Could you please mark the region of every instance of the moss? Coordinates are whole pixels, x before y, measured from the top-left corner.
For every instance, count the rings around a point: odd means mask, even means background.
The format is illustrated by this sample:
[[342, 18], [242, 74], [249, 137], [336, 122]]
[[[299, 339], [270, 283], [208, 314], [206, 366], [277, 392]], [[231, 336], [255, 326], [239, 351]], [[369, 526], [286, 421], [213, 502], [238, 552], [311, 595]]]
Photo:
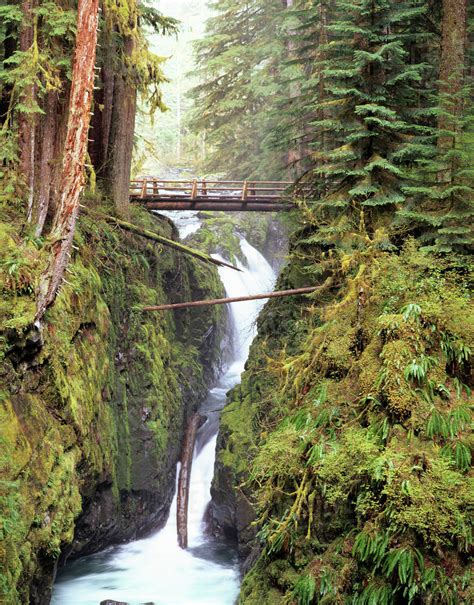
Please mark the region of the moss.
[[223, 215], [210, 212], [202, 212], [200, 216], [203, 220], [200, 229], [188, 238], [195, 246], [210, 253], [219, 253], [235, 263], [237, 259], [241, 262], [245, 261], [240, 248], [240, 240], [243, 236], [248, 242], [259, 250], [264, 251], [273, 218], [257, 213], [234, 213]]
[[[239, 604], [244, 603], [250, 605], [281, 605], [285, 602], [280, 591], [275, 587], [271, 587], [271, 576], [267, 575], [267, 571], [265, 565], [267, 561], [260, 559], [253, 570], [245, 576], [242, 583]], [[270, 572], [275, 572], [274, 567]]]
[[[470, 510], [473, 505], [470, 469], [472, 438], [467, 409], [472, 387], [473, 314], [468, 292], [471, 275], [455, 258], [437, 259], [436, 265], [409, 241], [399, 255], [371, 247], [344, 260], [335, 280], [309, 301], [271, 301], [264, 309], [241, 386], [233, 391], [230, 405], [224, 410], [219, 455], [222, 473], [233, 478], [236, 493], [242, 489], [253, 505], [256, 532], [249, 547], [260, 548], [263, 556], [244, 579], [240, 602], [304, 603], [314, 582], [314, 599], [321, 603], [368, 602], [368, 598], [405, 602], [468, 603], [468, 549], [472, 547]], [[299, 246], [278, 285], [291, 288], [311, 268], [308, 253]], [[242, 542], [250, 538], [242, 533]]]
[[[91, 524], [96, 544], [75, 540], [76, 553], [133, 537], [138, 531], [160, 521], [158, 514], [165, 515], [174, 481], [173, 475], [185, 419], [205, 392], [219, 362], [221, 337], [224, 326], [223, 310], [210, 308], [197, 314], [184, 313], [179, 316], [179, 329], [172, 314], [144, 314], [138, 310], [140, 304], [219, 296], [222, 288], [216, 270], [97, 220], [82, 215], [67, 276], [54, 306], [47, 312], [40, 336], [30, 328], [34, 286], [44, 255], [40, 245], [19, 238], [12, 227], [0, 228], [2, 261], [10, 258], [16, 245], [31, 252], [27, 268], [20, 270], [15, 282], [8, 281], [0, 311], [0, 375], [5, 388], [0, 399], [0, 422], [2, 427], [0, 517], [4, 540], [1, 555], [4, 574], [2, 600], [12, 604], [30, 602], [30, 588], [36, 584], [45, 595], [60, 551], [72, 543], [77, 523]], [[134, 222], [172, 237], [174, 228], [167, 222], [158, 222], [147, 213], [134, 208]], [[108, 510], [105, 518], [94, 520], [94, 506]], [[3, 261], [0, 272], [11, 265]]]

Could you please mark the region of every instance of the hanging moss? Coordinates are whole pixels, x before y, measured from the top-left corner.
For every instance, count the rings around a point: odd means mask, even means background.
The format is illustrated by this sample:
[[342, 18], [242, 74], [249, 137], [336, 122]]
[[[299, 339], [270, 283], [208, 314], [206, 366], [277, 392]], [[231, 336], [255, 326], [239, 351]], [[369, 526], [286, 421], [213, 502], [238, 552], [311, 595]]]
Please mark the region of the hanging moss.
[[[469, 297], [469, 275], [454, 256], [438, 262], [437, 267], [409, 241], [399, 255], [371, 248], [347, 261], [329, 287], [312, 301], [270, 301], [259, 320], [259, 335], [253, 346], [245, 374], [223, 414], [214, 491], [214, 518], [221, 523], [220, 507], [231, 507], [242, 554], [261, 557], [244, 579], [239, 603], [417, 603], [430, 599], [438, 604], [471, 602], [468, 553], [472, 545], [471, 511], [473, 504], [470, 465], [473, 442], [469, 421], [472, 383], [473, 320]], [[280, 279], [282, 287], [295, 287], [294, 276], [299, 275], [298, 263], [308, 262], [295, 249], [291, 265]], [[234, 489], [224, 497], [226, 485]]]

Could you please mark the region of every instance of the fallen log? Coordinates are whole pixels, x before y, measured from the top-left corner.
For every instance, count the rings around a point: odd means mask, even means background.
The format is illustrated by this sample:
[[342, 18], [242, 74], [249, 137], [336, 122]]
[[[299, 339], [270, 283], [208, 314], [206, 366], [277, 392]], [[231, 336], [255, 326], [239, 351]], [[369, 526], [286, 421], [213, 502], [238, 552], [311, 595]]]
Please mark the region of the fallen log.
[[254, 300], [274, 298], [307, 294], [311, 293], [321, 288], [321, 286], [317, 287], [310, 287], [272, 292], [240, 297], [213, 299], [189, 302], [169, 304], [154, 306], [148, 306], [142, 307], [142, 311], [160, 311], [196, 307], [209, 306]]
[[123, 229], [136, 234], [146, 239], [160, 243], [166, 246], [177, 250], [181, 252], [192, 256], [200, 261], [213, 264], [217, 266], [230, 268], [237, 271], [241, 271], [238, 267], [212, 257], [199, 250], [192, 248], [180, 243], [133, 224], [109, 215], [104, 214], [90, 209], [85, 206], [81, 205], [81, 209], [88, 214], [96, 216], [101, 219], [118, 226]]
[[187, 427], [181, 457], [181, 465], [179, 475], [177, 493], [177, 527], [178, 545], [184, 549], [188, 547], [188, 512], [190, 484], [194, 449], [197, 431], [200, 423], [201, 418], [199, 414], [195, 413], [190, 420]]

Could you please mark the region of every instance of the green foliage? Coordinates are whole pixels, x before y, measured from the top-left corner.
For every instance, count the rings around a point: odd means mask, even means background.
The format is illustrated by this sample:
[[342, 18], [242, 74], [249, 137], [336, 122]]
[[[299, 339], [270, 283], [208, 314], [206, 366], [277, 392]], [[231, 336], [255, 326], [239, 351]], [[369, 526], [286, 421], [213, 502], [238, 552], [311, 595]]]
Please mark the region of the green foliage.
[[474, 117], [472, 105], [473, 86], [471, 77], [459, 93], [439, 93], [432, 98], [431, 116], [436, 120], [436, 124], [424, 129], [422, 136], [417, 137], [417, 144], [415, 166], [410, 175], [410, 180], [404, 187], [404, 192], [410, 197], [407, 206], [400, 214], [407, 221], [415, 222], [422, 231], [421, 241], [432, 251], [439, 253], [468, 249], [474, 243], [474, 235], [471, 226], [474, 213], [474, 173], [472, 166], [474, 155]]
[[[224, 414], [223, 427], [233, 454], [221, 458], [223, 464], [239, 470], [234, 481], [254, 502], [259, 540], [264, 549], [265, 566], [244, 583], [244, 595], [252, 594], [249, 585], [275, 585], [268, 567], [286, 560], [297, 575], [290, 586], [279, 584], [281, 602], [304, 602], [307, 587], [315, 602], [388, 603], [430, 601], [442, 603], [470, 602], [465, 576], [473, 531], [469, 512], [473, 504], [470, 472], [472, 439], [469, 389], [456, 388], [457, 381], [468, 381], [474, 330], [468, 292], [469, 276], [459, 269], [455, 257], [433, 266], [429, 255], [409, 242], [399, 256], [376, 248], [358, 259], [366, 266], [364, 272], [349, 269], [342, 284], [331, 293], [324, 291], [306, 310], [304, 322], [288, 324], [277, 315], [284, 312], [281, 303], [269, 303], [261, 318], [259, 342], [254, 346], [239, 394], [233, 397], [231, 418]], [[235, 440], [238, 412], [246, 418], [246, 427]], [[301, 316], [301, 302], [286, 302], [295, 317]], [[361, 312], [358, 295], [361, 282], [367, 297]], [[258, 424], [247, 421], [251, 413]], [[252, 425], [252, 437], [245, 437]]]
[[309, 575], [302, 575], [298, 580], [295, 586], [293, 593], [293, 597], [298, 605], [311, 605], [315, 596], [316, 592], [316, 583], [313, 577]]
[[[146, 34], [149, 29], [163, 35], [177, 34], [178, 28], [178, 23], [175, 19], [164, 16], [161, 12], [145, 3], [139, 3], [134, 0], [106, 0], [104, 8], [103, 23], [103, 46], [111, 53], [110, 45], [115, 57], [115, 70], [123, 76], [128, 82], [132, 83], [141, 96], [145, 108], [152, 114], [158, 110], [162, 111], [166, 110], [162, 95], [162, 84], [167, 81], [163, 71], [163, 64], [167, 58], [158, 56], [150, 50], [150, 45]], [[133, 50], [130, 54], [130, 41], [133, 41]]]
[[216, 0], [211, 6], [216, 15], [208, 20], [205, 37], [196, 43], [197, 72], [200, 82], [191, 92], [195, 102], [189, 126], [194, 130], [205, 133], [207, 150], [204, 170], [214, 173], [221, 173], [231, 178], [267, 180], [281, 175], [285, 165], [281, 154], [270, 149], [267, 142], [277, 121], [270, 111], [269, 98], [274, 102], [288, 94], [288, 86], [279, 75], [286, 53], [287, 24], [280, 4], [267, 0], [259, 0], [250, 2], [223, 0]]

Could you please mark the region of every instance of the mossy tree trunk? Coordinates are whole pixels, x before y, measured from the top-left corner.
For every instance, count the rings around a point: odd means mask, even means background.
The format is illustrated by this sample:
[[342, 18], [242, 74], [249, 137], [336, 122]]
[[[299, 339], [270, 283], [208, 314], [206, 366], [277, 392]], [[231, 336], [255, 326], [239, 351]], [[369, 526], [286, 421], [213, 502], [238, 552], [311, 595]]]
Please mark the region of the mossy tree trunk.
[[[27, 221], [31, 222], [33, 207], [35, 175], [35, 132], [36, 126], [35, 113], [31, 111], [35, 101], [35, 86], [31, 83], [26, 89], [22, 97], [21, 101], [24, 106], [29, 108], [30, 111], [20, 111], [18, 121], [18, 129], [20, 160], [20, 170], [23, 176], [27, 189]], [[29, 51], [35, 43], [35, 39], [33, 11], [35, 4], [34, 0], [23, 0], [21, 4], [23, 19], [22, 27], [20, 33], [20, 51], [25, 53]]]
[[[454, 147], [459, 118], [462, 112], [463, 104], [461, 92], [464, 83], [465, 67], [465, 60], [467, 41], [467, 0], [443, 0], [442, 7], [443, 9], [441, 39], [441, 51], [439, 77], [440, 85], [441, 111], [438, 125], [441, 132], [438, 143], [438, 148], [442, 155]], [[449, 174], [443, 176], [450, 177], [452, 170], [448, 170]]]
[[[131, 80], [126, 65], [123, 73], [115, 78], [114, 100], [109, 145], [109, 165], [106, 178], [109, 192], [113, 199], [118, 215], [124, 218], [129, 218], [129, 198], [130, 176], [131, 169], [137, 100], [137, 92], [135, 83]], [[124, 46], [124, 54], [127, 60], [131, 61], [135, 48], [135, 41], [132, 34], [126, 38]]]
[[86, 154], [94, 80], [94, 72], [97, 42], [98, 12], [99, 0], [78, 0], [77, 33], [73, 66], [72, 81], [68, 112], [68, 121], [63, 158], [61, 184], [62, 190], [51, 233], [51, 250], [48, 265], [40, 279], [37, 301], [36, 320], [41, 319], [46, 309], [54, 300], [63, 277], [70, 253], [79, 206], [79, 197], [84, 185], [84, 166]]

